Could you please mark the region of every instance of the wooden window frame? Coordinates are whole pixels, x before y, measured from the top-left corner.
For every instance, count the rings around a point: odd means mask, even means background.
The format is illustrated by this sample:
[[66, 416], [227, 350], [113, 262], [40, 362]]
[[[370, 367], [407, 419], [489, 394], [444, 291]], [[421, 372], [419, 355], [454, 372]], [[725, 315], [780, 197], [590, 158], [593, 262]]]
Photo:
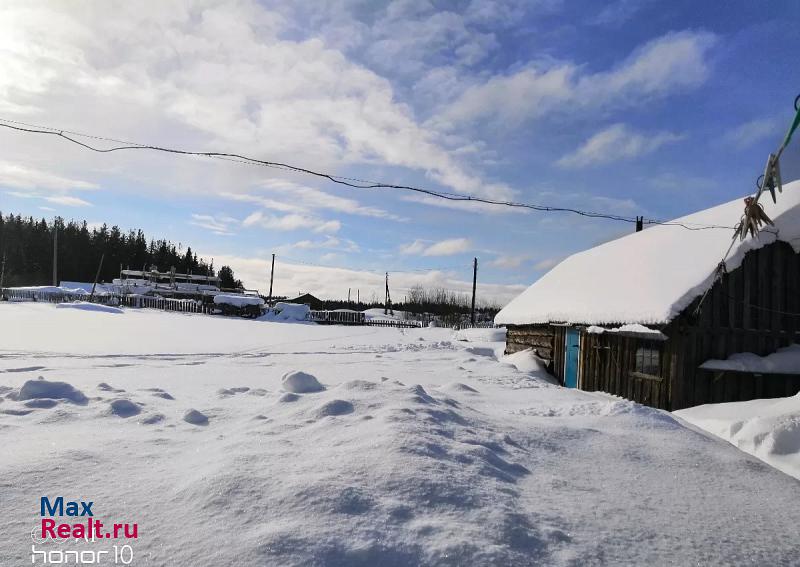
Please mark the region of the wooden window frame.
[[659, 374], [654, 374], [633, 370], [629, 371], [629, 375], [634, 378], [645, 379], [659, 382], [664, 380], [664, 378], [661, 374], [661, 368], [663, 353], [662, 344], [658, 342], [653, 342], [652, 344], [642, 343], [637, 345], [633, 353], [633, 368], [637, 369], [637, 354], [640, 349], [645, 349], [656, 352], [658, 357], [658, 370]]

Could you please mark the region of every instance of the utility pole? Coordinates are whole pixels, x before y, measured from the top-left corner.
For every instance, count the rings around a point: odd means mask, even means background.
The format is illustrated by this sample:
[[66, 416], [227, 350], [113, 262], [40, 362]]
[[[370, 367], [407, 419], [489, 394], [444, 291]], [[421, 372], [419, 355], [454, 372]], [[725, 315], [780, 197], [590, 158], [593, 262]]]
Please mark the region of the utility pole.
[[385, 315], [388, 315], [392, 311], [391, 306], [391, 302], [389, 290], [388, 279], [388, 272], [386, 272], [385, 287]]
[[360, 289], [357, 289], [357, 302], [359, 306], [360, 304]]
[[58, 227], [55, 221], [53, 227], [54, 231], [53, 252], [53, 272], [52, 277], [53, 283], [51, 284], [55, 287], [59, 286], [58, 285], [57, 272], [58, 248]]
[[471, 324], [474, 325], [475, 323], [475, 307], [476, 291], [477, 269], [478, 262], [477, 258], [474, 258], [473, 271], [472, 301], [471, 306]]
[[272, 299], [273, 287], [274, 269], [275, 259], [275, 255], [273, 252], [272, 257], [272, 264], [270, 278], [270, 284], [269, 291], [268, 304], [271, 304]]
[[92, 302], [95, 293], [95, 289], [97, 284], [102, 267], [104, 258], [104, 252], [101, 256], [100, 262], [96, 274], [90, 295], [89, 302]]
[[348, 305], [351, 301], [351, 288], [348, 288]]
[[643, 230], [643, 216], [636, 216], [636, 225], [635, 232], [639, 232]]
[[3, 254], [2, 266], [0, 268], [0, 300], [5, 300], [4, 289], [4, 277], [6, 261], [6, 253], [4, 249]]

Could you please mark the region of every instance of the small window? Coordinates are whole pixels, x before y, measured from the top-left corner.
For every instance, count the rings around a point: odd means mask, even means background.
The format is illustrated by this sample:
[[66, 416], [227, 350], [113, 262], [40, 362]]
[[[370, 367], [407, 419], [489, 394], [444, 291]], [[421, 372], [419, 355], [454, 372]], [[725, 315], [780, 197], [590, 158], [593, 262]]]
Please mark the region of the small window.
[[660, 354], [659, 349], [650, 347], [639, 347], [636, 352], [635, 369], [637, 373], [650, 375], [653, 376], [660, 376]]

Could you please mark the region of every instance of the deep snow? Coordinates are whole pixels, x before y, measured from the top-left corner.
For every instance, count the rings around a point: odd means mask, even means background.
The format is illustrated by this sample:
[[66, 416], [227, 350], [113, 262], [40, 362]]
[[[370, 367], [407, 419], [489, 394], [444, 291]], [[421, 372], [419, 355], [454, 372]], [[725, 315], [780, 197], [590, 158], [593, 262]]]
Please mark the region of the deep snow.
[[768, 374], [800, 374], [800, 345], [792, 344], [763, 357], [748, 352], [732, 354], [728, 359], [722, 360], [711, 359], [703, 363], [700, 367], [709, 370], [750, 372]]
[[[30, 532], [39, 519], [39, 497], [46, 495], [94, 500], [96, 514], [112, 521], [139, 522], [139, 539], [132, 543], [137, 565], [222, 566], [257, 565], [690, 565], [793, 565], [800, 554], [800, 483], [717, 438], [686, 427], [669, 414], [602, 394], [566, 390], [550, 383], [529, 352], [497, 360], [503, 346], [486, 335], [454, 339], [452, 330], [316, 326], [128, 309], [116, 316], [30, 303], [0, 304], [0, 483], [4, 511], [0, 519], [0, 565], [30, 565]], [[41, 376], [48, 382], [65, 382], [88, 398], [83, 405], [48, 397], [55, 407], [31, 407], [16, 398], [22, 385]], [[303, 371], [326, 388], [312, 393], [287, 392], [282, 378], [291, 371]], [[124, 418], [111, 410], [116, 406], [141, 412]]]
[[800, 394], [788, 398], [768, 399], [719, 404], [709, 404], [675, 412], [683, 419], [727, 441], [790, 475], [800, 480]]

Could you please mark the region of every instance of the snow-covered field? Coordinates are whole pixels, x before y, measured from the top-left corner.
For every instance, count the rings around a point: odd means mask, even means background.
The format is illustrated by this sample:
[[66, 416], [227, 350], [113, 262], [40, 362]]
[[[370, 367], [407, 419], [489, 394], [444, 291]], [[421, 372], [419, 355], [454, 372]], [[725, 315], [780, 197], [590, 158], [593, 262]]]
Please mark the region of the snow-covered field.
[[[21, 303], [0, 305], [0, 566], [31, 565], [31, 530], [38, 525], [40, 496], [93, 501], [95, 517], [139, 524], [133, 565], [219, 566], [288, 565], [797, 565], [800, 547], [800, 483], [717, 438], [682, 425], [673, 416], [609, 396], [563, 389], [552, 384], [525, 352], [511, 359], [521, 369], [499, 360], [501, 334], [488, 329], [454, 335], [446, 329], [406, 329], [301, 325], [127, 309], [121, 314]], [[56, 387], [76, 400], [52, 403], [40, 398]], [[40, 376], [49, 382], [64, 382], [78, 389], [32, 382]], [[103, 540], [89, 545], [110, 548]]]
[[778, 469], [800, 480], [800, 394], [791, 397], [699, 406], [675, 412], [683, 419], [733, 444], [743, 450], [758, 457]]

